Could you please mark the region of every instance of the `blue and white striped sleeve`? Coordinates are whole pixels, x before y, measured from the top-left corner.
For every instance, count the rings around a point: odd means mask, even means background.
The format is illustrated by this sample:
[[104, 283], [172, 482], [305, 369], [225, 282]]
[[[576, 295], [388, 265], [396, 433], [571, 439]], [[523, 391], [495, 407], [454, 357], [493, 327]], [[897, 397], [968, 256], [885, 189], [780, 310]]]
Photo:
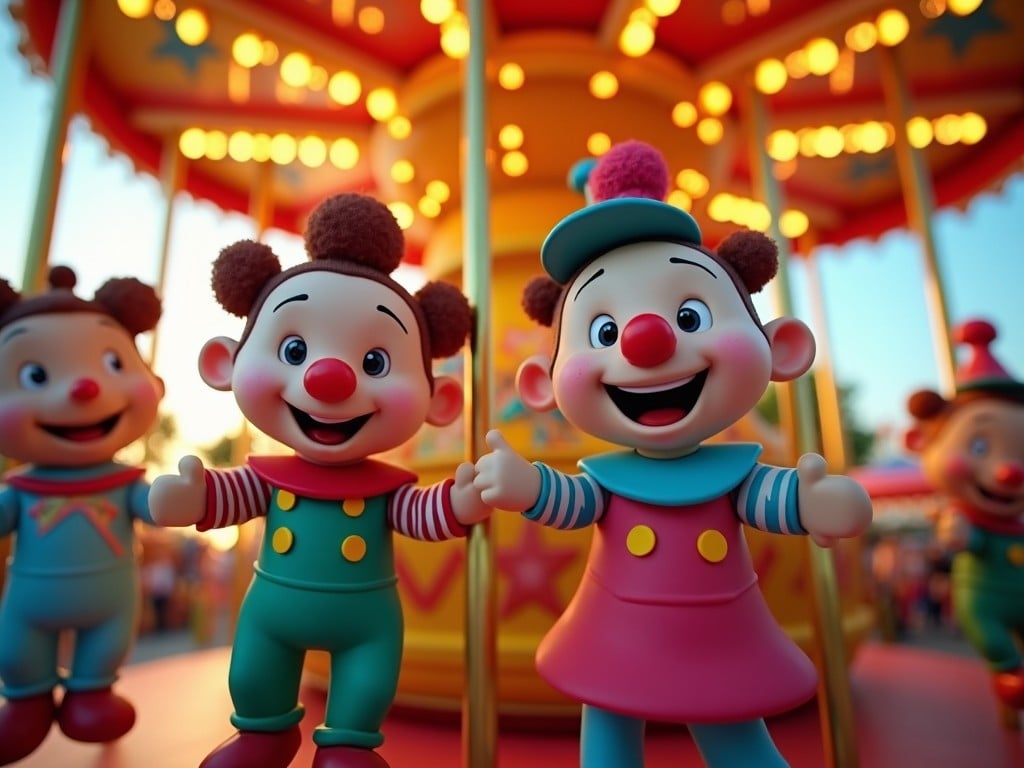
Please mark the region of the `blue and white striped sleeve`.
[[581, 528], [592, 524], [601, 519], [605, 510], [605, 495], [596, 481], [586, 474], [568, 475], [560, 472], [540, 462], [533, 462], [540, 472], [542, 483], [541, 490], [535, 505], [522, 513], [524, 517], [547, 526], [563, 529]]
[[736, 506], [738, 517], [746, 524], [763, 531], [786, 534], [806, 534], [800, 522], [798, 500], [798, 475], [796, 469], [777, 467], [758, 463], [739, 487]]

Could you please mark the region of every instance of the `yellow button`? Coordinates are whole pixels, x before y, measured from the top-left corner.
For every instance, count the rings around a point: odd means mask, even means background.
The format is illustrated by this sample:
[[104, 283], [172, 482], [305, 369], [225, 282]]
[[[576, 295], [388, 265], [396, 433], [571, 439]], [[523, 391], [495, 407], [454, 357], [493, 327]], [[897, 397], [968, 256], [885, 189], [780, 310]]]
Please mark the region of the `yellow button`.
[[719, 530], [709, 529], [702, 532], [699, 536], [697, 542], [697, 548], [700, 555], [708, 562], [715, 563], [722, 561], [726, 557], [728, 550], [728, 544], [724, 536]]
[[1007, 557], [1011, 564], [1017, 567], [1024, 566], [1024, 545], [1015, 544], [1008, 547], [1007, 552]]
[[358, 562], [366, 555], [366, 542], [360, 535], [350, 535], [343, 540], [341, 547], [341, 552], [344, 558], [351, 562]]
[[357, 517], [363, 514], [365, 507], [365, 500], [360, 498], [358, 499], [347, 499], [342, 502], [342, 509], [347, 516], [352, 517]]
[[284, 490], [278, 490], [277, 495], [277, 503], [280, 510], [289, 511], [295, 506], [296, 500], [294, 493]]
[[651, 553], [655, 547], [656, 543], [656, 536], [652, 528], [646, 525], [636, 525], [628, 532], [626, 541], [627, 549], [632, 555], [639, 557], [643, 557]]
[[275, 552], [282, 554], [286, 553], [292, 548], [294, 541], [294, 537], [291, 531], [285, 527], [281, 527], [274, 531], [272, 538], [272, 546]]

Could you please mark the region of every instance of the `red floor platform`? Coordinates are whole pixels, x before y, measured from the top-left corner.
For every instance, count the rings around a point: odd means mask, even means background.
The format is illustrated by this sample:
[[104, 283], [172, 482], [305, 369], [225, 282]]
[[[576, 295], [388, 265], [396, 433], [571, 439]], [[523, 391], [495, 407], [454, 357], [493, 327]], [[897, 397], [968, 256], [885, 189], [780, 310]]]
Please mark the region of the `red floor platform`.
[[[850, 670], [861, 768], [1021, 768], [1024, 764], [1024, 731], [1004, 729], [990, 692], [987, 672], [976, 659], [896, 645], [866, 644], [860, 648]], [[71, 743], [54, 727], [44, 744], [16, 768], [191, 768], [232, 731], [227, 719], [231, 709], [226, 689], [227, 649], [210, 649], [126, 667], [118, 688], [135, 703], [139, 712], [136, 727], [119, 742], [105, 746]], [[394, 768], [458, 768], [463, 758], [459, 727], [394, 715], [385, 726], [386, 743], [380, 750]], [[548, 733], [501, 726], [497, 751], [499, 768], [574, 768], [579, 765], [574, 732]], [[794, 768], [820, 768], [824, 763], [818, 709], [813, 704], [769, 722], [773, 737]], [[702, 764], [686, 731], [655, 728], [647, 735], [647, 768], [699, 768]], [[308, 734], [323, 716], [323, 693], [310, 689], [302, 695], [308, 711], [302, 727], [307, 737], [293, 767], [309, 767], [314, 749]]]

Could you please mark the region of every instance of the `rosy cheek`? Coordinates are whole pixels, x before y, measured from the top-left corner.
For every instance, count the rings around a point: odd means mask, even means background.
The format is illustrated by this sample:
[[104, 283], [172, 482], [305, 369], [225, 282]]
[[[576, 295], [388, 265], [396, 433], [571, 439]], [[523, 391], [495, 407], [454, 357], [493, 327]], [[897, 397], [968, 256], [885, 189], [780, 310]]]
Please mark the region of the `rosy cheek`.
[[595, 382], [599, 381], [604, 371], [594, 357], [583, 355], [576, 355], [561, 361], [555, 372], [555, 395], [560, 407], [577, 402], [579, 397], [590, 398], [594, 390]]
[[233, 390], [237, 400], [244, 411], [248, 412], [249, 408], [263, 408], [274, 401], [279, 400], [283, 385], [278, 376], [256, 368], [251, 368], [243, 372], [237, 372], [232, 384]]
[[954, 479], [962, 479], [970, 477], [972, 473], [970, 464], [966, 457], [961, 454], [955, 454], [947, 457], [944, 466], [944, 470], [947, 478]]
[[765, 375], [764, 370], [770, 370], [770, 358], [766, 342], [759, 332], [755, 336], [750, 333], [737, 330], [725, 333], [715, 339], [713, 351], [715, 369], [719, 371], [723, 369], [732, 374], [739, 375]]

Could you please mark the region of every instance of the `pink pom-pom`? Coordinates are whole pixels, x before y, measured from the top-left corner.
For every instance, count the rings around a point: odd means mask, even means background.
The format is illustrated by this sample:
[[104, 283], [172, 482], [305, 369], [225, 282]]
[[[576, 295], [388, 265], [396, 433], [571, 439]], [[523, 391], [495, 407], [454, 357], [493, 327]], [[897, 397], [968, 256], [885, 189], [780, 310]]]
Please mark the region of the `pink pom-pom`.
[[661, 153], [649, 144], [636, 140], [631, 140], [615, 145], [599, 159], [590, 176], [589, 180], [594, 202], [623, 197], [639, 197], [663, 201], [668, 190], [669, 182], [667, 166]]

